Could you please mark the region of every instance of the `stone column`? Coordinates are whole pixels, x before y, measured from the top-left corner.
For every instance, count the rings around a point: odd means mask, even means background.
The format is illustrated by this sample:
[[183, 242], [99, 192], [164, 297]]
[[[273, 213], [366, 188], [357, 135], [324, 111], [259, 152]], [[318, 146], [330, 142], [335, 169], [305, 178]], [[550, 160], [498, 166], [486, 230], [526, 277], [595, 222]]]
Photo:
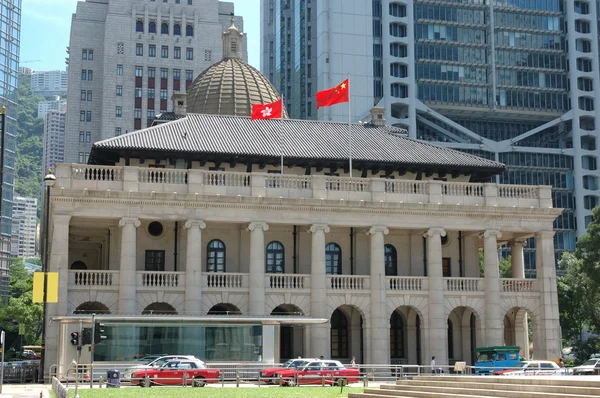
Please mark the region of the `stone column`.
[[136, 230], [141, 224], [138, 218], [122, 218], [119, 222], [119, 226], [122, 227], [121, 234], [121, 246], [120, 269], [119, 302], [118, 309], [120, 314], [127, 315], [136, 315], [136, 299], [137, 277], [136, 273], [137, 269], [136, 259], [137, 249], [136, 245], [137, 241]]
[[512, 278], [516, 278], [523, 279], [525, 278], [523, 249], [526, 245], [526, 240], [522, 239], [516, 239], [510, 242], [511, 252], [511, 266]]
[[441, 237], [446, 236], [446, 231], [442, 228], [432, 228], [424, 235], [427, 239], [427, 264], [429, 288], [428, 315], [428, 341], [424, 363], [429, 364], [432, 356], [436, 356], [436, 365], [448, 365], [447, 339], [447, 320], [444, 309], [444, 292], [442, 262], [442, 250]]
[[49, 230], [50, 251], [49, 256], [48, 272], [58, 272], [58, 302], [46, 304], [46, 320], [45, 341], [46, 347], [44, 365], [44, 374], [47, 381], [49, 368], [52, 364], [59, 363], [58, 348], [61, 344], [59, 341], [59, 322], [50, 322], [51, 317], [68, 315], [69, 261], [69, 233], [70, 215], [54, 214], [51, 213], [50, 219], [51, 223]]
[[384, 249], [384, 235], [388, 235], [389, 231], [385, 226], [374, 226], [366, 233], [371, 236], [370, 259], [371, 263], [370, 268], [370, 296], [371, 300], [370, 307], [370, 334], [371, 338], [370, 350], [367, 362], [371, 364], [386, 364], [390, 363], [390, 344], [389, 340], [390, 332], [390, 326], [389, 317], [386, 312], [387, 304], [386, 299], [387, 295], [385, 269]]
[[248, 229], [251, 233], [250, 240], [250, 265], [249, 269], [250, 273], [249, 281], [250, 285], [249, 292], [249, 315], [256, 316], [260, 316], [264, 315], [265, 309], [265, 269], [266, 265], [265, 260], [265, 245], [264, 232], [268, 230], [269, 226], [263, 222], [253, 222], [249, 224]]
[[186, 315], [199, 314], [201, 301], [202, 275], [202, 249], [201, 230], [205, 228], [206, 224], [201, 220], [189, 220], [183, 225], [187, 230], [186, 261], [185, 299], [184, 310]]
[[[325, 234], [329, 232], [330, 228], [326, 225], [322, 224], [313, 224], [309, 230], [312, 234], [311, 255], [311, 317], [330, 319], [330, 314], [328, 314], [325, 257]], [[330, 356], [330, 324], [321, 324], [310, 326], [310, 343], [309, 352], [306, 353], [308, 357], [316, 357], [322, 355], [327, 358]]]
[[483, 233], [484, 245], [484, 269], [485, 291], [485, 314], [486, 346], [499, 346], [504, 345], [503, 336], [503, 319], [500, 307], [500, 284], [497, 245], [497, 239], [501, 237], [500, 231], [496, 230], [488, 230]]
[[536, 259], [537, 281], [538, 288], [540, 292], [540, 312], [539, 319], [534, 319], [534, 358], [558, 358], [561, 354], [561, 347], [556, 277], [555, 259], [553, 239], [554, 231], [541, 231], [536, 234]]

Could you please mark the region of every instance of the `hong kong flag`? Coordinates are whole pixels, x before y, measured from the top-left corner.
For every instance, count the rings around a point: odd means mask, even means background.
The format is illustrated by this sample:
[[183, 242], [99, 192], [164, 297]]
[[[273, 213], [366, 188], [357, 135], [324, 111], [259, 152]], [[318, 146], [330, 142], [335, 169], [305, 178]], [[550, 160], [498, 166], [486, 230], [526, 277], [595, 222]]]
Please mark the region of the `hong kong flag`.
[[252, 111], [251, 120], [264, 119], [268, 119], [281, 118], [282, 116], [283, 105], [282, 104], [282, 98], [274, 102], [267, 104], [252, 104]]
[[340, 103], [344, 103], [349, 101], [349, 97], [348, 93], [349, 89], [349, 83], [347, 79], [337, 86], [330, 89], [320, 91], [316, 93], [317, 105], [317, 109], [321, 107], [329, 106]]

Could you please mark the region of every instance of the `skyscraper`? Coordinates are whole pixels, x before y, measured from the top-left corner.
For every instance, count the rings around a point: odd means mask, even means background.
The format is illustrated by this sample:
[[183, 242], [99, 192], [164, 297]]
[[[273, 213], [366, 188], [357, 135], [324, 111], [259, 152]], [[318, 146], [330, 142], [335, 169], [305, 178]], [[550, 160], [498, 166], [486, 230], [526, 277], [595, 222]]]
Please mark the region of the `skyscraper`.
[[4, 161], [4, 167], [2, 179], [2, 200], [0, 224], [0, 298], [8, 296], [8, 272], [10, 252], [11, 226], [12, 207], [14, 182], [15, 140], [17, 109], [17, 90], [21, 21], [21, 0], [0, 0], [0, 5], [2, 21], [0, 25], [0, 70], [0, 103], [6, 107], [6, 113], [4, 131], [5, 136]]
[[49, 71], [33, 71], [31, 74], [31, 90], [36, 94], [46, 97], [50, 97], [58, 95], [64, 95], [67, 91], [68, 76], [67, 71], [53, 70]]
[[[554, 206], [566, 209], [555, 222], [555, 252], [558, 258], [563, 251], [574, 249], [576, 236], [583, 234], [592, 217], [591, 209], [599, 203], [596, 118], [600, 116], [600, 104], [593, 94], [599, 88], [597, 2], [591, 1], [541, 0], [537, 1], [497, 0], [428, 1], [424, 0], [335, 1], [331, 0], [262, 0], [262, 70], [281, 92], [293, 92], [298, 73], [307, 83], [306, 101], [311, 101], [315, 91], [334, 86], [350, 74], [352, 120], [365, 120], [372, 106], [384, 107], [386, 123], [408, 128], [410, 136], [506, 163], [507, 169], [496, 181], [511, 184], [552, 184]], [[324, 108], [306, 117], [328, 120], [348, 120], [347, 107]], [[526, 268], [535, 269], [535, 248], [532, 240], [525, 250]], [[295, 47], [311, 49], [311, 58], [305, 63]], [[304, 117], [293, 103], [289, 108], [291, 117]], [[300, 23], [305, 28], [304, 37], [292, 28]]]
[[43, 172], [45, 173], [49, 168], [54, 171], [56, 164], [64, 162], [65, 158], [65, 123], [67, 106], [66, 104], [59, 110], [51, 110], [47, 112], [44, 118], [43, 156], [43, 163], [44, 167]]
[[[231, 25], [232, 18], [238, 28], [243, 29], [242, 17], [235, 17], [233, 4], [214, 0], [177, 0], [166, 2], [139, 0], [98, 0], [92, 1], [79, 1], [72, 21], [69, 51], [69, 67], [67, 124], [65, 150], [65, 161], [83, 163], [87, 162], [92, 143], [149, 126], [157, 114], [172, 110], [171, 95], [176, 92], [183, 92], [202, 71], [222, 58], [222, 32]], [[244, 37], [244, 59], [247, 59], [246, 41]]]
[[15, 197], [13, 207], [12, 230], [11, 255], [15, 257], [31, 258], [36, 256], [36, 238], [37, 216], [37, 206], [38, 200], [35, 198]]

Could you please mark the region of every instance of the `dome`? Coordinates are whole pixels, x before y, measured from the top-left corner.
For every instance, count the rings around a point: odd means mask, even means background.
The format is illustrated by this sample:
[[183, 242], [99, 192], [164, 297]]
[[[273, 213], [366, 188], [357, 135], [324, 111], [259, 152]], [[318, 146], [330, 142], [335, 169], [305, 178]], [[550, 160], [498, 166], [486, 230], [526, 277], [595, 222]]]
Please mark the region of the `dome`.
[[[275, 88], [262, 73], [242, 60], [242, 43], [243, 35], [233, 24], [223, 34], [223, 55], [224, 59], [210, 67], [198, 76], [187, 91], [187, 113], [194, 113], [239, 116], [251, 116], [252, 104], [264, 104], [273, 102], [279, 99], [280, 95]], [[288, 116], [284, 108], [284, 117]]]

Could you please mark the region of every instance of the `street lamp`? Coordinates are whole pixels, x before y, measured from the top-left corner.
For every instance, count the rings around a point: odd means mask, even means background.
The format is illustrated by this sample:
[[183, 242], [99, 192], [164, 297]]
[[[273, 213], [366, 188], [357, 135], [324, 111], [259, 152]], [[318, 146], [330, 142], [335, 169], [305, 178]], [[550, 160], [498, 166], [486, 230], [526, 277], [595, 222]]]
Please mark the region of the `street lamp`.
[[42, 348], [40, 362], [40, 377], [43, 382], [44, 379], [44, 372], [46, 352], [45, 338], [46, 328], [47, 291], [48, 286], [47, 285], [48, 260], [49, 248], [48, 244], [49, 238], [50, 201], [50, 192], [56, 181], [56, 178], [49, 168], [47, 174], [44, 178], [44, 181], [46, 188], [44, 218], [44, 240], [43, 247], [44, 257], [42, 267], [42, 271], [44, 275], [43, 306], [42, 342]]

